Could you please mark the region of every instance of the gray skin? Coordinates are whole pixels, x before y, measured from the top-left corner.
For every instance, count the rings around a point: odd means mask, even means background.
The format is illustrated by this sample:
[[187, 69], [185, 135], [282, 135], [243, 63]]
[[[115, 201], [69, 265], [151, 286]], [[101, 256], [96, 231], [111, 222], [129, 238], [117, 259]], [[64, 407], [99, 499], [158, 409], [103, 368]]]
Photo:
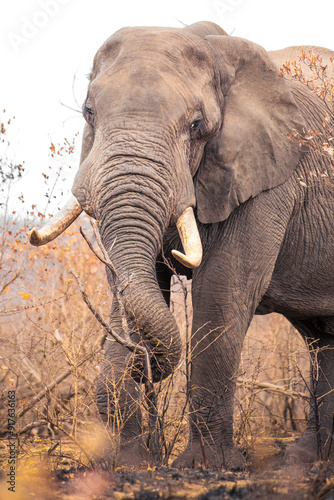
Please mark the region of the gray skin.
[[[103, 243], [117, 271], [127, 318], [151, 352], [154, 380], [168, 376], [179, 362], [181, 349], [179, 333], [168, 307], [171, 271], [161, 262], [161, 250], [172, 260], [178, 272], [192, 278], [193, 319], [190, 436], [188, 446], [176, 461], [177, 465], [241, 466], [245, 459], [233, 444], [233, 408], [236, 379], [244, 337], [254, 314], [282, 313], [314, 347], [334, 346], [334, 221], [333, 217], [334, 191], [331, 159], [320, 150], [301, 145], [292, 136], [305, 130], [321, 130], [327, 107], [311, 90], [299, 83], [279, 76], [279, 67], [303, 47], [269, 53], [252, 42], [227, 36], [222, 29], [211, 23], [198, 23], [182, 29], [152, 28], [127, 28], [119, 31], [106, 41], [96, 55], [83, 111], [87, 122], [84, 134], [81, 163], [72, 191], [84, 210], [97, 219]], [[119, 464], [138, 465], [148, 457], [141, 438], [141, 416], [137, 389], [141, 379], [140, 368], [127, 369], [132, 359], [128, 350], [114, 342], [107, 342], [106, 361], [97, 385], [96, 400], [103, 421], [120, 428]], [[334, 350], [324, 350], [317, 355], [320, 364], [318, 394], [323, 396], [318, 411], [311, 410], [307, 431], [289, 456], [315, 460], [320, 435], [323, 456], [331, 455], [330, 442], [334, 404]], [[189, 206], [194, 207], [203, 247], [203, 260], [199, 267], [191, 271], [176, 263], [170, 253], [173, 248], [182, 250], [175, 226], [177, 218]], [[120, 315], [115, 300], [111, 316], [111, 327], [122, 335]], [[327, 62], [334, 52], [319, 49]]]

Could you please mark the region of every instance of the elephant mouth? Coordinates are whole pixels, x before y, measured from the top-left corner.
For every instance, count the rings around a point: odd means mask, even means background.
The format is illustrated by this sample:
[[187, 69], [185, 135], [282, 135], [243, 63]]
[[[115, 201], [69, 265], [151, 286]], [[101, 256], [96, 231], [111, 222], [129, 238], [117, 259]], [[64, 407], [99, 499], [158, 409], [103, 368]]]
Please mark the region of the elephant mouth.
[[[179, 217], [176, 224], [184, 250], [184, 253], [172, 249], [172, 254], [180, 263], [189, 268], [196, 268], [200, 265], [202, 258], [202, 246], [193, 210], [191, 207], [187, 207]], [[57, 215], [52, 218], [47, 224], [40, 229], [33, 228], [29, 235], [29, 240], [32, 245], [37, 246], [42, 246], [52, 241], [63, 233], [77, 218], [81, 214], [83, 210], [76, 198], [72, 196]]]

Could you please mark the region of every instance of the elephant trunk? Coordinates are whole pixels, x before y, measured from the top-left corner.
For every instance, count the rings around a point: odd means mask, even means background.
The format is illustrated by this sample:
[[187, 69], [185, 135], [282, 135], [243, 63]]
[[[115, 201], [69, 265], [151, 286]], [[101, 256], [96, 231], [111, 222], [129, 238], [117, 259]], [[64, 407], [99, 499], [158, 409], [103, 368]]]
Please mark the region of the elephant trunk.
[[122, 172], [127, 169], [127, 175], [117, 172], [117, 167], [109, 168], [109, 179], [101, 184], [98, 214], [100, 236], [117, 274], [117, 286], [123, 302], [127, 321], [133, 328], [133, 332], [138, 334], [152, 355], [152, 374], [155, 381], [170, 374], [179, 362], [181, 353], [181, 341], [177, 325], [162, 295], [157, 280], [155, 267], [157, 254], [161, 248], [163, 235], [170, 218], [168, 198], [172, 192], [160, 174], [158, 177], [150, 167], [139, 163], [137, 167], [122, 165]]
[[[160, 289], [156, 282], [155, 273], [144, 272], [134, 265], [123, 271], [117, 259], [113, 259], [113, 263], [117, 271], [117, 286], [123, 302], [126, 317], [130, 330], [130, 335], [136, 334], [133, 339], [146, 347], [150, 356], [153, 381], [155, 382], [170, 375], [179, 363], [181, 354], [181, 340], [175, 320], [162, 296]], [[120, 318], [112, 318], [112, 325], [121, 325]], [[132, 252], [131, 259], [136, 260], [139, 256]], [[119, 308], [115, 306], [114, 310], [119, 312]], [[123, 331], [117, 331], [121, 336]]]

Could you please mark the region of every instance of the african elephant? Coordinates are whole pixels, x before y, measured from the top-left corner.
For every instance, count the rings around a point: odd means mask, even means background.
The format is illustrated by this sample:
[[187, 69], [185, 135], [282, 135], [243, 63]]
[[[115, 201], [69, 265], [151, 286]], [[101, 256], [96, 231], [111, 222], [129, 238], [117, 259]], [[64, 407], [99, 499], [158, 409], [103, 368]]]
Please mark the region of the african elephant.
[[[185, 466], [204, 463], [214, 466], [243, 464], [243, 457], [233, 444], [233, 408], [236, 378], [244, 337], [254, 314], [282, 313], [313, 346], [334, 348], [334, 202], [333, 157], [303, 140], [307, 131], [323, 130], [324, 117], [329, 131], [334, 124], [325, 102], [306, 86], [294, 79], [280, 76], [280, 66], [303, 48], [299, 47], [270, 53], [252, 42], [229, 36], [215, 24], [203, 21], [184, 28], [125, 28], [112, 35], [96, 53], [83, 113], [86, 120], [80, 167], [71, 190], [74, 196], [61, 213], [42, 229], [31, 233], [31, 243], [38, 245], [50, 241], [62, 232], [83, 210], [97, 220], [102, 242], [116, 270], [127, 320], [133, 327], [133, 337], [144, 341], [150, 350], [154, 381], [168, 376], [180, 361], [181, 345], [179, 332], [168, 306], [171, 272], [162, 262], [161, 254], [172, 260], [178, 272], [192, 278], [193, 319], [190, 430], [189, 444], [175, 463]], [[320, 441], [325, 456], [334, 452], [330, 448], [334, 402], [334, 350], [320, 349], [318, 353], [319, 369], [318, 392], [320, 404], [311, 406], [307, 431], [289, 455], [309, 460], [315, 459]], [[121, 436], [120, 463], [139, 464], [147, 455], [140, 438], [141, 418], [138, 402], [137, 376], [134, 371], [128, 378], [119, 403], [125, 416]], [[114, 342], [108, 342], [105, 366], [97, 387], [96, 399], [102, 417], [107, 421], [112, 416], [113, 406], [106, 381], [111, 372], [118, 382], [123, 375], [129, 356], [128, 349]], [[111, 328], [122, 335], [122, 324], [118, 305], [115, 300], [111, 316]], [[334, 52], [313, 48], [320, 51], [329, 70]], [[109, 279], [112, 288], [115, 282], [110, 274]]]

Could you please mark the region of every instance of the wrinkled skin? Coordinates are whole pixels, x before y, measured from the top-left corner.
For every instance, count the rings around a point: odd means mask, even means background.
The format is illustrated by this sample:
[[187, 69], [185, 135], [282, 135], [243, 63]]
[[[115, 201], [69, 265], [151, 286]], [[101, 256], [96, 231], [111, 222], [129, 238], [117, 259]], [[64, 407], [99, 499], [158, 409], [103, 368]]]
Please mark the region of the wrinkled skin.
[[[193, 352], [190, 437], [187, 448], [176, 461], [176, 465], [240, 466], [245, 461], [233, 442], [233, 409], [235, 384], [244, 337], [254, 314], [282, 313], [314, 347], [334, 346], [334, 190], [331, 160], [319, 151], [302, 147], [292, 138], [294, 131], [321, 130], [326, 109], [324, 103], [302, 84], [279, 76], [279, 67], [303, 48], [267, 53], [252, 42], [227, 36], [216, 24], [199, 23], [183, 29], [139, 28], [121, 30], [106, 41], [95, 57], [84, 113], [86, 120], [81, 163], [72, 191], [84, 210], [97, 219], [103, 243], [117, 271], [120, 282], [125, 285], [123, 293], [127, 317], [152, 350], [154, 379], [167, 376], [179, 362], [181, 347], [176, 324], [168, 308], [171, 272], [161, 262], [161, 249], [180, 273], [192, 277], [193, 319]], [[119, 462], [136, 465], [147, 459], [147, 451], [141, 440], [141, 417], [137, 393], [139, 375], [126, 369], [131, 361], [128, 350], [114, 342], [107, 342], [105, 365], [97, 387], [96, 399], [102, 418], [112, 424], [122, 419]], [[334, 351], [326, 349], [318, 354], [319, 370], [318, 395], [324, 395], [317, 416], [312, 408], [307, 432], [289, 456], [310, 460], [317, 458], [317, 438], [324, 457], [331, 456], [330, 442], [334, 404]], [[194, 206], [203, 248], [203, 259], [200, 266], [191, 272], [174, 262], [170, 252], [174, 247], [181, 250], [175, 224], [183, 209]], [[115, 300], [110, 322], [113, 329], [122, 334], [120, 314]], [[333, 53], [320, 49], [327, 64]], [[113, 391], [118, 390], [117, 406]]]

